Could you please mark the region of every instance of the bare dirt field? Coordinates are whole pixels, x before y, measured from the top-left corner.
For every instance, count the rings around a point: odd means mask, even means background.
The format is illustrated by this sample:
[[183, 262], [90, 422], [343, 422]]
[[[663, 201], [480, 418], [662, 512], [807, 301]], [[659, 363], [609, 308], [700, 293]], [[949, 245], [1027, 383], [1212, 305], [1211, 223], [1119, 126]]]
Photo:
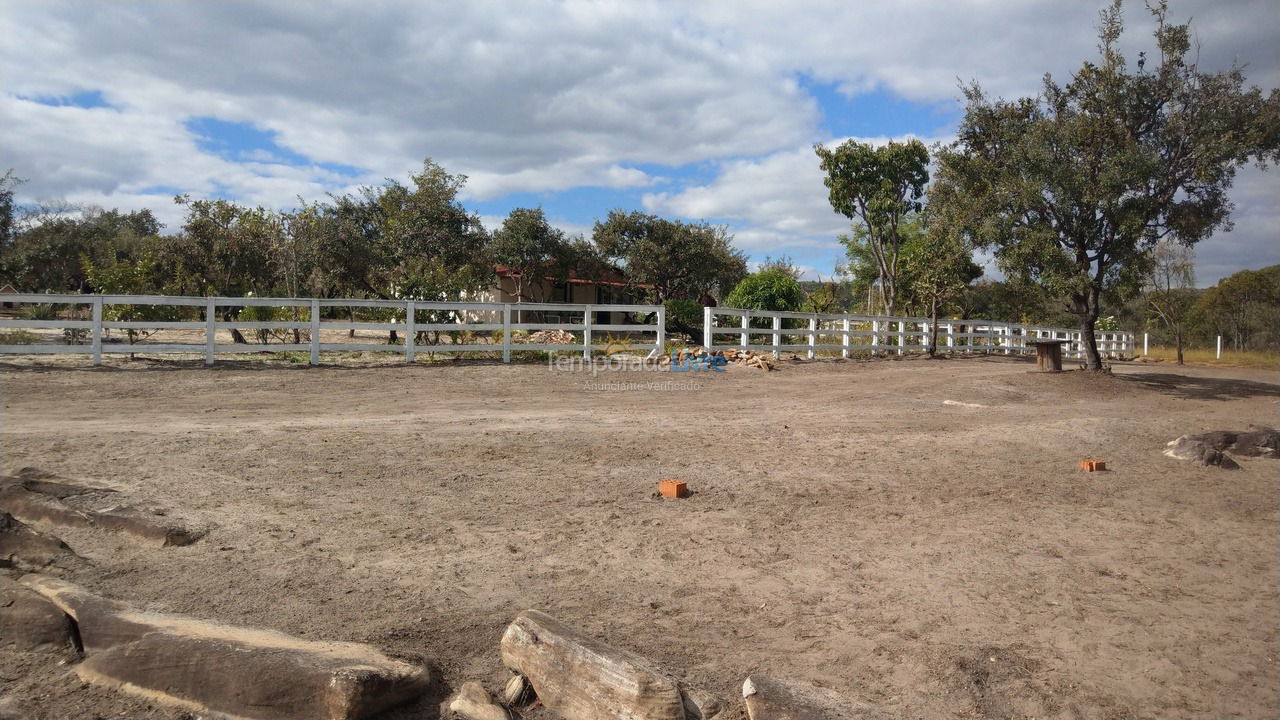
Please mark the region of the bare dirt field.
[[[74, 479], [109, 483], [214, 527], [191, 546], [158, 548], [85, 530], [57, 531], [88, 563], [65, 575], [99, 593], [156, 609], [320, 639], [369, 642], [395, 656], [431, 662], [451, 687], [474, 678], [499, 688], [498, 638], [517, 611], [536, 607], [730, 698], [746, 674], [761, 671], [808, 681], [911, 718], [1279, 717], [1280, 462], [1245, 459], [1237, 472], [1196, 466], [1160, 455], [1166, 442], [1184, 433], [1278, 423], [1280, 378], [1273, 372], [1120, 365], [1113, 376], [1029, 374], [1027, 361], [991, 359], [784, 362], [778, 373], [733, 367], [722, 373], [613, 373], [593, 380], [540, 365], [321, 367], [129, 363], [96, 370], [9, 365], [0, 370], [2, 470], [34, 467]], [[0, 697], [32, 717], [182, 717], [180, 712], [87, 686], [49, 656], [0, 649]], [[695, 494], [678, 502], [654, 497], [660, 477], [685, 479]], [[387, 717], [435, 717], [444, 689]], [[610, 382], [693, 382], [697, 387], [617, 387]], [[1080, 472], [1083, 457], [1104, 458], [1109, 472]]]

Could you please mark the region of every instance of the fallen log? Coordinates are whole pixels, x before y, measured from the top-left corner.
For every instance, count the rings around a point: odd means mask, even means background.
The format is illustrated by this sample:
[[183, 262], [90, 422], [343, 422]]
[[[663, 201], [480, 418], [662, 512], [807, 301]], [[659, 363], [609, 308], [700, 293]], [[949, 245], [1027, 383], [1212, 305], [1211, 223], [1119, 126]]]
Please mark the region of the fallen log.
[[420, 695], [432, 681], [426, 669], [387, 657], [371, 646], [354, 643], [309, 641], [274, 631], [221, 625], [182, 616], [139, 611], [122, 603], [103, 598], [75, 585], [48, 576], [28, 575], [21, 582], [52, 602], [75, 621], [87, 657], [75, 670], [82, 680], [202, 714], [215, 713], [265, 720], [300, 718], [342, 720], [367, 717]]
[[0, 576], [0, 647], [12, 647], [23, 651], [42, 650], [75, 651], [74, 629], [70, 618], [55, 605], [44, 597], [9, 577]]
[[525, 610], [506, 629], [501, 641], [502, 660], [506, 666], [527, 678], [543, 705], [569, 720], [702, 720], [711, 718], [721, 707], [720, 702], [709, 694], [684, 686], [672, 676], [638, 655], [611, 647], [587, 636], [539, 611]]
[[15, 567], [28, 570], [38, 570], [59, 562], [65, 564], [80, 559], [61, 539], [29, 527], [6, 512], [0, 509], [0, 567]]
[[874, 706], [856, 701], [828, 690], [804, 683], [765, 676], [753, 675], [744, 682], [742, 690], [749, 720], [888, 720], [889, 714]]

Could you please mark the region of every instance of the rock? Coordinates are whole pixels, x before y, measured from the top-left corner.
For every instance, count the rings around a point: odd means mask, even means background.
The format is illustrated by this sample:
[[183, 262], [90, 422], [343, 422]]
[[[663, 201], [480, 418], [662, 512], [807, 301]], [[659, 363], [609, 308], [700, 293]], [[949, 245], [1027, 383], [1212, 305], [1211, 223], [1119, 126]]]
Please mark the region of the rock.
[[488, 692], [477, 682], [465, 682], [451, 699], [448, 706], [449, 710], [469, 720], [510, 720], [510, 715], [506, 709], [494, 702]]
[[752, 675], [744, 682], [742, 691], [750, 720], [886, 720], [891, 716], [879, 708], [844, 697], [834, 692], [801, 682], [782, 680], [767, 676]]
[[1204, 433], [1184, 435], [1168, 443], [1164, 454], [1177, 459], [1190, 460], [1208, 466], [1217, 466], [1227, 469], [1235, 469], [1239, 466], [1232, 456], [1251, 457], [1280, 458], [1280, 432], [1268, 427], [1252, 426], [1246, 431], [1213, 431]]
[[14, 647], [19, 650], [60, 650], [75, 651], [74, 627], [70, 618], [55, 605], [42, 596], [9, 577], [0, 576], [0, 647]]
[[506, 705], [518, 708], [532, 703], [536, 695], [531, 685], [523, 675], [516, 673], [509, 679], [504, 688], [503, 698]]
[[501, 641], [503, 664], [527, 678], [543, 705], [569, 720], [701, 720], [712, 717], [720, 708], [720, 704], [712, 695], [686, 688], [672, 676], [638, 655], [614, 648], [588, 637], [539, 611], [527, 610], [520, 614], [506, 630]]
[[48, 576], [28, 575], [21, 582], [52, 601], [75, 621], [87, 658], [75, 670], [83, 680], [203, 714], [215, 713], [266, 720], [305, 718], [336, 720], [367, 717], [422, 694], [432, 682], [426, 669], [389, 658], [370, 646], [355, 643], [310, 641], [272, 631], [215, 624], [183, 616], [145, 612], [95, 595], [82, 588]]
[[79, 559], [67, 545], [56, 537], [35, 530], [0, 509], [0, 567], [16, 567], [29, 570], [37, 570], [59, 562], [66, 563]]

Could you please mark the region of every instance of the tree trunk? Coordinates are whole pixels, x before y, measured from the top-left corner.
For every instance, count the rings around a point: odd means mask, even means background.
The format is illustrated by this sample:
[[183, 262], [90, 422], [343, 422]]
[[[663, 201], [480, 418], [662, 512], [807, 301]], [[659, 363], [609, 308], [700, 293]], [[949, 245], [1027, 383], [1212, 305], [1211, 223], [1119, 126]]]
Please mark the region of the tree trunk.
[[930, 328], [930, 333], [928, 347], [928, 353], [931, 358], [937, 355], [938, 315], [938, 302], [936, 296], [931, 303]]
[[1176, 356], [1178, 365], [1184, 365], [1183, 350], [1183, 340], [1181, 328], [1179, 327], [1175, 329]]
[[1081, 320], [1081, 338], [1086, 370], [1102, 370], [1102, 362], [1097, 346], [1094, 326], [1099, 314], [1099, 301], [1098, 292], [1094, 290], [1087, 290], [1082, 297], [1077, 298], [1078, 307], [1082, 305]]
[[[248, 344], [246, 339], [237, 327], [230, 330], [234, 343], [241, 344]], [[223, 310], [222, 319], [225, 322], [232, 322], [234, 319], [231, 309]]]

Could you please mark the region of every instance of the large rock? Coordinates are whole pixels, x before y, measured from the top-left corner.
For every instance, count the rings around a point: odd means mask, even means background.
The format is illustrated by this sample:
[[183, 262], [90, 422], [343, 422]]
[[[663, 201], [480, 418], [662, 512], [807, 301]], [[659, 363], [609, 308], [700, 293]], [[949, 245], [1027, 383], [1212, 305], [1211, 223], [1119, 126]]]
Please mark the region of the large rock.
[[669, 674], [638, 655], [611, 647], [591, 638], [539, 611], [527, 610], [519, 615], [506, 630], [501, 641], [501, 652], [504, 665], [528, 678], [542, 704], [569, 720], [700, 720], [713, 716], [720, 708], [720, 702], [711, 695], [685, 686]]
[[1246, 431], [1213, 431], [1204, 433], [1184, 435], [1168, 443], [1164, 454], [1177, 459], [1188, 460], [1208, 466], [1217, 466], [1227, 469], [1235, 469], [1239, 466], [1232, 456], [1249, 457], [1280, 458], [1280, 433], [1271, 427], [1252, 426]]
[[16, 567], [29, 570], [37, 570], [59, 562], [68, 563], [78, 558], [65, 543], [53, 536], [35, 530], [0, 509], [0, 567]]
[[450, 711], [468, 720], [510, 720], [511, 715], [505, 708], [494, 702], [492, 698], [482, 685], [477, 682], [472, 681], [464, 683], [454, 695], [450, 698], [448, 706]]
[[13, 647], [19, 650], [75, 650], [73, 625], [70, 618], [55, 605], [39, 594], [6, 576], [0, 575], [0, 647]]
[[28, 575], [22, 582], [53, 602], [75, 620], [87, 658], [75, 670], [83, 680], [178, 706], [195, 713], [217, 713], [264, 720], [311, 718], [334, 720], [367, 717], [422, 694], [432, 681], [426, 669], [390, 658], [370, 646], [355, 643], [310, 641], [272, 631], [221, 625], [181, 616], [146, 612], [100, 597], [67, 582], [45, 576]]
[[784, 680], [767, 676], [753, 675], [744, 682], [742, 691], [750, 720], [885, 720], [891, 715], [876, 707], [847, 698], [831, 691], [801, 682]]

